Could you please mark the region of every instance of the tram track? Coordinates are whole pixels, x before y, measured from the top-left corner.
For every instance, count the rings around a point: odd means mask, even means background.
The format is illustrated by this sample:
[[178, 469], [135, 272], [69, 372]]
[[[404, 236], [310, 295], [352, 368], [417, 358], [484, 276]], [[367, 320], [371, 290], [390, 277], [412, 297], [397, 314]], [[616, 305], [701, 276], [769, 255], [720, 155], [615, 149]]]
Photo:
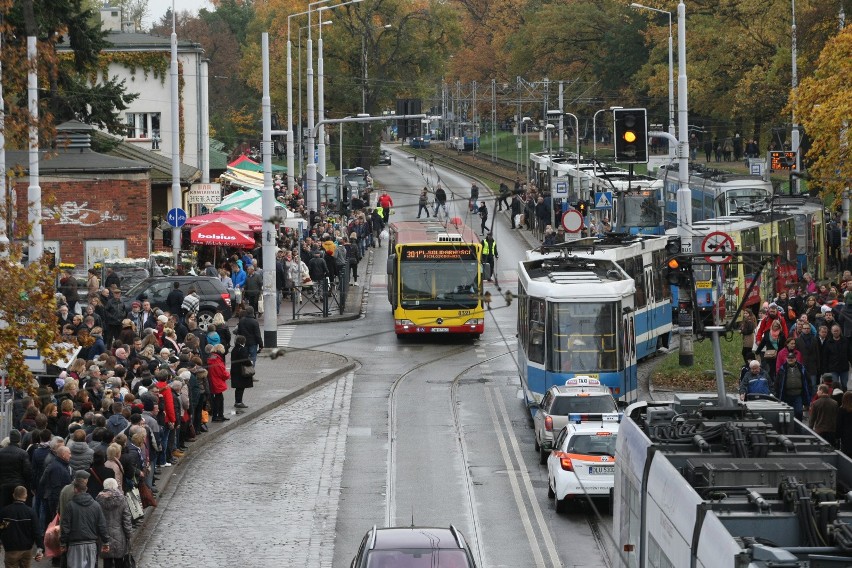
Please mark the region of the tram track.
[[[399, 407], [402, 387], [408, 379], [424, 375], [429, 366], [471, 351], [477, 351], [478, 360], [459, 369], [449, 384], [449, 402], [452, 415], [452, 432], [461, 462], [462, 483], [465, 493], [463, 507], [467, 510], [471, 525], [470, 541], [480, 565], [486, 566], [500, 564], [497, 560], [486, 556], [485, 531], [488, 524], [477, 509], [476, 497], [477, 481], [471, 472], [476, 463], [470, 450], [462, 418], [462, 400], [459, 388], [470, 380], [472, 372], [482, 371], [483, 377], [477, 380], [482, 383], [481, 393], [494, 433], [493, 450], [504, 464], [510, 488], [507, 498], [514, 501], [523, 532], [532, 552], [530, 566], [546, 568], [563, 566], [552, 530], [549, 510], [541, 500], [534, 487], [527, 459], [513, 431], [511, 416], [501, 389], [484, 377], [490, 374], [489, 364], [508, 356], [513, 358], [515, 350], [507, 347], [506, 351], [484, 358], [484, 345], [477, 343], [458, 347], [445, 352], [439, 360], [435, 359], [419, 364], [397, 377], [391, 387], [388, 398], [388, 465], [386, 499], [386, 526], [397, 525], [397, 503], [403, 496], [399, 494], [396, 480], [399, 461], [398, 450], [399, 418], [403, 412]], [[587, 507], [581, 517], [577, 516], [574, 522], [586, 522], [590, 528], [591, 535], [607, 566], [611, 566], [606, 554], [606, 540], [598, 524], [597, 511]]]
[[404, 151], [408, 152], [420, 159], [424, 159], [435, 165], [442, 165], [469, 176], [493, 183], [496, 188], [501, 182], [512, 183], [519, 174], [515, 163], [495, 157], [487, 156], [487, 161], [478, 157], [486, 155], [465, 153], [460, 155], [439, 146], [421, 150], [402, 147]]

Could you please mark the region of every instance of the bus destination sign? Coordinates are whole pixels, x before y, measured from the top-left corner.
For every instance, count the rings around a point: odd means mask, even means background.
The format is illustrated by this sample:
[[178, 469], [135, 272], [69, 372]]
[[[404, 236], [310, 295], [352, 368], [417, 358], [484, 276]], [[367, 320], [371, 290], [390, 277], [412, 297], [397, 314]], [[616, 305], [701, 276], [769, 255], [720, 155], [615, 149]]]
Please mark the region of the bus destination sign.
[[402, 261], [429, 261], [452, 260], [471, 260], [475, 259], [475, 250], [471, 247], [428, 246], [418, 247], [404, 247], [402, 257]]

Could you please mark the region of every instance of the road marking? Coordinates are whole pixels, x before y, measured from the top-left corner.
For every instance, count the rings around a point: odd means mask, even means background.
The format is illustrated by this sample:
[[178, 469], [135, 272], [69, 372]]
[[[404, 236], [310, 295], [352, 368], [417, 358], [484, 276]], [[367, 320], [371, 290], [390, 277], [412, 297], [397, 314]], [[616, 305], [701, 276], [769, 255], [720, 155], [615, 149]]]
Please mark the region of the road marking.
[[295, 332], [296, 326], [294, 325], [285, 325], [277, 328], [277, 347], [280, 348], [288, 347], [290, 343]]
[[[491, 388], [484, 388], [489, 411], [505, 466], [515, 502], [528, 540], [530, 544], [536, 567], [545, 568], [545, 563], [533, 531], [532, 523], [525, 507], [514, 469], [497, 415], [496, 409], [492, 397]], [[523, 470], [525, 462], [519, 461], [519, 469]], [[537, 503], [533, 499], [533, 506]]]
[[[556, 567], [562, 567], [548, 526], [545, 521], [534, 492], [528, 472], [524, 465], [524, 461], [515, 435], [511, 428], [511, 424], [507, 422], [507, 430], [509, 439], [516, 459], [519, 465], [519, 470], [535, 516], [543, 539], [552, 563]], [[499, 389], [494, 389], [499, 407], [503, 417], [509, 416], [503, 397]]]

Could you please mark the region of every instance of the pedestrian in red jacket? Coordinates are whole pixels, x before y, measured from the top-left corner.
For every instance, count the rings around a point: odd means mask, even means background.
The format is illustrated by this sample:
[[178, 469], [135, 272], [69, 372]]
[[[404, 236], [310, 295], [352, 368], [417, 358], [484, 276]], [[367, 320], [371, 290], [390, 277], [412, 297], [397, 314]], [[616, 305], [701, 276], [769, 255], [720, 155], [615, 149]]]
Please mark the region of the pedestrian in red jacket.
[[228, 388], [227, 382], [230, 378], [230, 374], [226, 368], [224, 360], [224, 346], [220, 344], [213, 347], [207, 361], [208, 379], [212, 396], [213, 416], [211, 421], [220, 422], [231, 420], [224, 416], [224, 398], [223, 394]]

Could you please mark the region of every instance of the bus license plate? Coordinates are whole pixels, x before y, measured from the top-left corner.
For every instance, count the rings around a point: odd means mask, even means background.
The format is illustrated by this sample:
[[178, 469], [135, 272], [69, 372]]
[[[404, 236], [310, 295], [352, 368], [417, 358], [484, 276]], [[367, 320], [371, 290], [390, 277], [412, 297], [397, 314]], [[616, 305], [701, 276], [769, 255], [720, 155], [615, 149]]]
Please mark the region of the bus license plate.
[[613, 466], [589, 466], [589, 473], [592, 475], [610, 475], [614, 474], [614, 470]]
[[449, 332], [449, 328], [431, 328], [431, 331], [435, 333], [447, 333]]

